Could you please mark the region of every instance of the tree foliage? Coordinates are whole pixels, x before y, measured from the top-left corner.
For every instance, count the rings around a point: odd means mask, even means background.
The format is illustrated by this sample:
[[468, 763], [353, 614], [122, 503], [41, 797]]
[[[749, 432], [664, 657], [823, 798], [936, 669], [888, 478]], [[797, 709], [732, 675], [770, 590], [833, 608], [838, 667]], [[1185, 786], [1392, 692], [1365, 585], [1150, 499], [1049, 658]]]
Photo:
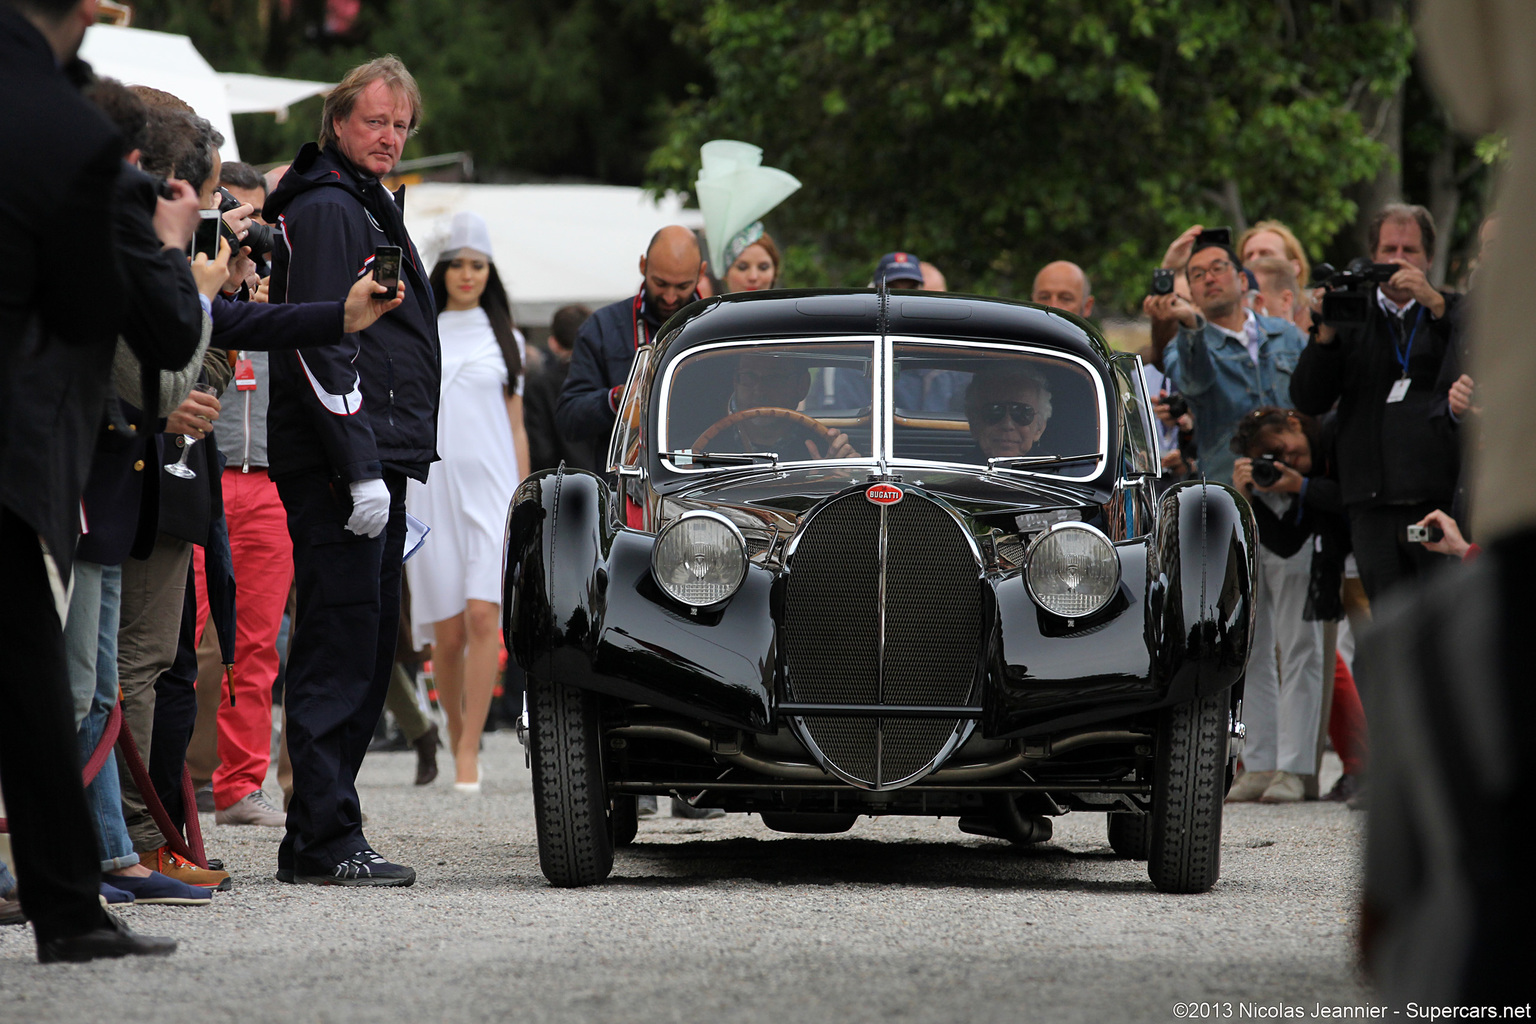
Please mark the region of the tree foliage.
[[[670, 40], [670, 28], [649, 4], [623, 0], [365, 0], [356, 24], [344, 37], [325, 34], [323, 2], [302, 0], [286, 6], [275, 0], [140, 0], [134, 26], [187, 34], [217, 69], [335, 81], [351, 67], [380, 53], [393, 52], [410, 67], [423, 92], [425, 116], [420, 132], [407, 147], [406, 157], [471, 150], [481, 179], [576, 178], [639, 184], [662, 112], [705, 72]], [[321, 102], [312, 100], [297, 108], [285, 126], [256, 114], [238, 121], [243, 155], [253, 163], [284, 160], [315, 134]]]
[[662, 10], [678, 24], [677, 40], [708, 64], [714, 93], [695, 93], [673, 108], [665, 141], [649, 165], [656, 184], [687, 188], [696, 170], [698, 144], [713, 137], [737, 137], [764, 146], [767, 162], [798, 175], [807, 186], [771, 216], [770, 230], [794, 245], [789, 269], [803, 284], [861, 284], [880, 252], [908, 248], [944, 268], [953, 287], [1026, 295], [1036, 268], [1054, 258], [1074, 259], [1091, 271], [1100, 297], [1128, 309], [1145, 291], [1145, 277], [1173, 235], [1192, 222], [1236, 225], [1273, 216], [1288, 222], [1315, 253], [1357, 217], [1349, 186], [1372, 179], [1393, 156], [1373, 118], [1408, 78], [1414, 37], [1400, 0], [985, 0], [934, 2], [854, 0], [660, 0]]

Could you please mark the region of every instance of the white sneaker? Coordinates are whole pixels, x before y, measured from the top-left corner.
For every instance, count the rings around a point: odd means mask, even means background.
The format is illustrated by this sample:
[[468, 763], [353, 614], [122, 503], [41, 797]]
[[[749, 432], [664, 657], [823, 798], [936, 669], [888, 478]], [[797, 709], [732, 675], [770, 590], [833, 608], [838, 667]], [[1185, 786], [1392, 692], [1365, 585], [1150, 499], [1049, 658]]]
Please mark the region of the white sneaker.
[[1237, 777], [1225, 800], [1229, 802], [1253, 802], [1259, 800], [1274, 780], [1277, 773], [1273, 771], [1248, 771]]
[[285, 813], [270, 802], [262, 790], [256, 790], [231, 806], [215, 812], [215, 822], [219, 825], [252, 825], [272, 827], [286, 827], [287, 821]]
[[1260, 802], [1268, 804], [1299, 802], [1304, 799], [1305, 791], [1304, 783], [1300, 775], [1280, 770], [1259, 798]]

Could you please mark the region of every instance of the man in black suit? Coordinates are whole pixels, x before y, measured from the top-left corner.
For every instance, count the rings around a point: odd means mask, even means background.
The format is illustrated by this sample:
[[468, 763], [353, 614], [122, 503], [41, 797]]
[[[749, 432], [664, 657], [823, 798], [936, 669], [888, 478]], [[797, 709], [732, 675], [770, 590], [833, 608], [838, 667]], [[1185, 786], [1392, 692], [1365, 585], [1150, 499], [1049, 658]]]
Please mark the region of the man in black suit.
[[[118, 333], [123, 297], [113, 253], [113, 186], [120, 169], [119, 140], [108, 122], [77, 94], [82, 69], [74, 55], [95, 12], [96, 0], [0, 0], [0, 93], [27, 101], [0, 104], [0, 139], [28, 158], [0, 162], [0, 331], [0, 580], [0, 643], [8, 659], [0, 677], [0, 768], [23, 909], [33, 923], [42, 962], [174, 951], [175, 941], [137, 935], [100, 907], [97, 848], [82, 788], [63, 649], [61, 611], [80, 522], [80, 499], [106, 394], [111, 352]], [[87, 302], [75, 271], [83, 254], [106, 271], [92, 275]]]

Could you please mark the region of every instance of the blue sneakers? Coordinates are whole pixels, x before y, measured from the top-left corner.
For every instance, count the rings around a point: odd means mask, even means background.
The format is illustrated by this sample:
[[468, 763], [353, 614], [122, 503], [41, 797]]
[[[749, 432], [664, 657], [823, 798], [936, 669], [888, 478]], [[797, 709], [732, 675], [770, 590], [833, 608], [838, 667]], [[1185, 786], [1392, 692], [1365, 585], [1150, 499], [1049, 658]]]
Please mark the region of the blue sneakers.
[[112, 881], [110, 886], [103, 881], [103, 892], [113, 886], [129, 896], [129, 901], [141, 904], [152, 904], [194, 906], [208, 905], [212, 902], [211, 889], [189, 885], [153, 870], [147, 877], [136, 877], [120, 875], [111, 875]]
[[100, 884], [100, 895], [107, 905], [129, 904], [134, 902], [135, 898], [133, 894], [103, 880]]

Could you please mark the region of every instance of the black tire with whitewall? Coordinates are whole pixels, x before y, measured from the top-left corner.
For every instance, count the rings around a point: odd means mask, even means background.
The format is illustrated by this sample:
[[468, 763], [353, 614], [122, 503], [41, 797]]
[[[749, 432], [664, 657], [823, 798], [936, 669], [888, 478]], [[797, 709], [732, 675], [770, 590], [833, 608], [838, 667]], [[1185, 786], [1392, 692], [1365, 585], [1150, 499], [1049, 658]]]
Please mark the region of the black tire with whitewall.
[[1202, 893], [1210, 890], [1219, 878], [1221, 826], [1226, 777], [1228, 742], [1228, 692], [1224, 690], [1165, 710], [1158, 731], [1147, 869], [1155, 888], [1166, 893]]
[[600, 883], [611, 873], [615, 838], [609, 818], [609, 805], [602, 769], [600, 696], [588, 691], [528, 676], [529, 744], [540, 866], [547, 879], [556, 887], [578, 887]]

